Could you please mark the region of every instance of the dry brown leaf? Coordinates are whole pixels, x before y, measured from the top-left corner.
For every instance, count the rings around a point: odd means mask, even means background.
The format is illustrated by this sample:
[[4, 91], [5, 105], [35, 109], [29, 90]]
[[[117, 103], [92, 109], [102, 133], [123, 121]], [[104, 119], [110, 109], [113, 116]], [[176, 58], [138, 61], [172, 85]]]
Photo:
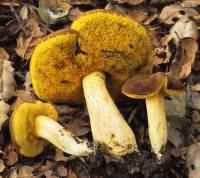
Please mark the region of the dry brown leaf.
[[33, 174], [34, 168], [30, 166], [24, 165], [25, 166], [21, 166], [19, 169], [18, 176], [20, 178], [25, 178], [29, 177], [33, 178], [34, 175]]
[[[11, 64], [11, 62], [5, 59], [0, 58], [0, 99], [4, 99], [2, 100], [6, 101], [13, 96], [15, 96], [15, 83], [14, 74], [14, 70]], [[5, 54], [2, 56], [6, 56]]]
[[174, 5], [165, 6], [162, 10], [162, 11], [159, 16], [159, 17], [164, 23], [169, 24], [173, 24], [177, 21], [181, 19], [190, 17], [191, 16], [197, 16], [199, 13], [195, 10], [191, 8], [186, 8], [180, 6], [180, 5], [172, 4]]
[[17, 39], [17, 44], [16, 51], [19, 56], [23, 59], [28, 60], [30, 59], [34, 49], [37, 44], [41, 39], [44, 35], [44, 32], [42, 32], [36, 21], [34, 17], [32, 17], [26, 22], [25, 26], [29, 29], [29, 35], [27, 38], [23, 32], [20, 33]]
[[71, 8], [69, 12], [68, 16], [67, 16], [70, 21], [73, 21], [80, 16], [84, 14], [83, 13], [78, 7], [74, 8]]
[[19, 6], [20, 0], [1, 0], [0, 5], [10, 6], [11, 5], [15, 6]]
[[15, 150], [14, 147], [15, 146], [11, 144], [10, 143], [7, 147], [5, 161], [6, 165], [11, 166], [13, 166], [18, 160], [18, 155]]
[[22, 20], [24, 20], [28, 19], [28, 5], [24, 5], [21, 9], [20, 12], [20, 16]]
[[57, 169], [57, 171], [59, 176], [63, 177], [66, 176], [64, 177], [68, 176], [68, 171], [66, 167], [65, 169], [65, 167], [61, 165], [62, 166], [58, 166]]
[[48, 24], [53, 24], [57, 22], [57, 20], [67, 15], [68, 14], [71, 7], [71, 5], [64, 0], [39, 0], [39, 14], [42, 20]]
[[10, 108], [10, 105], [9, 105], [3, 101], [0, 101], [0, 131], [1, 129], [1, 128], [4, 123], [8, 118], [7, 114]]
[[64, 156], [63, 150], [62, 152], [61, 150], [56, 148], [55, 162], [56, 161], [62, 161], [67, 162], [75, 159], [76, 158], [78, 157], [76, 156], [71, 155], [67, 157], [68, 156]]
[[178, 45], [180, 40], [180, 39], [188, 37], [190, 37], [196, 40], [198, 39], [198, 34], [199, 34], [196, 23], [194, 21], [187, 19], [183, 19], [185, 20], [180, 20], [175, 23], [170, 30], [170, 34], [174, 41], [176, 45]]
[[189, 178], [200, 178], [200, 170], [199, 172], [200, 168], [200, 142], [196, 143], [188, 147], [187, 161], [187, 167], [189, 171]]
[[194, 7], [192, 8], [199, 6], [200, 4], [200, 0], [184, 0], [181, 4], [182, 7]]
[[5, 49], [0, 47], [0, 60], [8, 60], [9, 59], [9, 55]]
[[0, 160], [0, 173], [4, 171], [5, 167], [4, 162], [1, 158]]
[[26, 101], [29, 102], [36, 100], [35, 99], [32, 93], [28, 91], [22, 90], [17, 90], [16, 94], [17, 98], [13, 104], [12, 102], [11, 109], [13, 110], [21, 103]]
[[14, 169], [13, 169], [10, 174], [9, 177], [10, 178], [18, 178], [17, 171]]
[[133, 5], [137, 5], [142, 3], [143, 2], [145, 1], [143, 0], [114, 0], [115, 2], [120, 3], [127, 3]]
[[25, 90], [28, 91], [33, 91], [31, 77], [29, 71], [28, 73], [27, 71], [24, 85], [25, 86]]
[[72, 119], [74, 120], [70, 120], [67, 125], [67, 129], [77, 136], [82, 136], [90, 132], [89, 121], [84, 119]]
[[182, 79], [187, 77], [191, 72], [192, 67], [194, 63], [196, 54], [198, 49], [198, 45], [196, 41], [197, 40], [195, 40], [191, 38], [183, 38], [182, 40], [181, 38], [180, 44], [177, 50], [174, 61], [173, 61], [170, 69], [170, 73], [176, 78]]
[[118, 13], [125, 14], [129, 14], [130, 12], [131, 11], [127, 8], [123, 6], [118, 4], [109, 3], [105, 6], [105, 10], [109, 10], [114, 11]]
[[20, 28], [18, 23], [17, 20], [13, 20], [9, 22], [4, 26], [2, 28], [0, 25], [0, 42], [5, 42], [10, 36], [14, 36], [19, 32]]
[[197, 83], [191, 86], [192, 90], [196, 91], [200, 91], [200, 83]]
[[77, 178], [76, 174], [70, 169], [68, 171], [68, 178]]

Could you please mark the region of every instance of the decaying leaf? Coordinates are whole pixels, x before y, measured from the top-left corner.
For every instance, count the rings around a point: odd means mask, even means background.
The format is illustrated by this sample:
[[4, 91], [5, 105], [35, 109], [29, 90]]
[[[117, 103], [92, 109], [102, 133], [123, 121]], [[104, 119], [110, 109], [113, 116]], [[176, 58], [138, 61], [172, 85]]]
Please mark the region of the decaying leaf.
[[67, 17], [68, 17], [69, 20], [73, 21], [80, 16], [84, 14], [83, 13], [78, 7], [74, 8], [71, 8]]
[[63, 150], [62, 152], [60, 149], [56, 149], [55, 161], [62, 161], [67, 162], [75, 159], [76, 158], [78, 157], [76, 156], [71, 155], [69, 156], [64, 156]]
[[17, 44], [16, 51], [17, 53], [22, 59], [29, 60], [32, 54], [34, 49], [37, 44], [41, 39], [44, 35], [44, 32], [42, 32], [36, 21], [34, 17], [31, 17], [25, 24], [27, 28], [28, 28], [30, 32], [29, 31], [29, 35], [27, 38], [23, 32], [20, 33], [17, 40]]
[[5, 59], [0, 58], [0, 99], [4, 99], [2, 100], [6, 101], [13, 96], [15, 96], [15, 83], [14, 74], [14, 70], [11, 64], [11, 62]]
[[189, 178], [200, 178], [200, 170], [199, 172], [200, 168], [200, 142], [193, 144], [189, 147], [188, 146], [187, 162], [187, 167], [189, 171]]
[[77, 136], [82, 136], [90, 132], [89, 122], [88, 120], [80, 119], [73, 119], [72, 121], [71, 119], [67, 125], [67, 129], [73, 133]]
[[18, 154], [16, 152], [15, 148], [13, 144], [9, 144], [7, 147], [5, 161], [6, 165], [11, 166], [13, 166], [18, 160]]
[[35, 99], [32, 93], [28, 91], [22, 90], [17, 90], [16, 93], [17, 98], [13, 104], [11, 106], [12, 111], [13, 110], [21, 103], [27, 101], [25, 102], [30, 102], [34, 100], [35, 100]]
[[1, 158], [0, 160], [0, 173], [4, 171], [5, 167], [4, 162]]
[[192, 39], [197, 40], [198, 38], [198, 34], [199, 34], [196, 23], [194, 21], [187, 19], [183, 19], [185, 20], [180, 20], [175, 23], [172, 27], [170, 31], [170, 34], [174, 41], [176, 45], [178, 45], [180, 40], [180, 39], [188, 37], [194, 38]]
[[25, 165], [23, 166], [22, 166], [19, 168], [18, 177], [23, 178], [29, 177], [33, 177], [33, 174], [34, 168], [30, 166], [26, 165]]
[[181, 4], [182, 7], [194, 7], [192, 8], [199, 6], [200, 4], [200, 0], [184, 0]]
[[58, 166], [57, 169], [58, 174], [60, 177], [64, 177], [68, 176], [68, 170], [62, 165], [60, 166]]
[[25, 90], [28, 91], [33, 91], [31, 78], [30, 73], [31, 72], [27, 72], [26, 74], [24, 86], [25, 86]]
[[197, 83], [191, 86], [192, 90], [196, 91], [200, 91], [200, 83]]
[[143, 2], [145, 1], [143, 0], [113, 0], [119, 3], [127, 3], [133, 5], [137, 5], [142, 3]]
[[186, 8], [179, 6], [181, 5], [171, 4], [173, 5], [165, 6], [162, 10], [162, 11], [159, 16], [159, 17], [164, 23], [169, 24], [173, 24], [177, 21], [181, 19], [190, 17], [191, 16], [197, 16], [199, 13], [195, 10], [191, 8]]
[[10, 108], [10, 106], [6, 103], [4, 101], [0, 101], [0, 131], [1, 129], [1, 128], [4, 123], [8, 118], [7, 114]]
[[184, 38], [180, 40], [180, 43], [176, 53], [174, 61], [172, 63], [170, 71], [175, 78], [179, 78], [180, 79], [186, 78], [191, 72], [192, 67], [194, 63], [196, 54], [198, 49], [198, 45], [196, 41], [192, 38]]
[[71, 5], [65, 1], [63, 0], [39, 0], [39, 12], [40, 16], [44, 22], [46, 22], [49, 26], [49, 24], [53, 24], [57, 22], [57, 20], [67, 15], [68, 14], [71, 7]]

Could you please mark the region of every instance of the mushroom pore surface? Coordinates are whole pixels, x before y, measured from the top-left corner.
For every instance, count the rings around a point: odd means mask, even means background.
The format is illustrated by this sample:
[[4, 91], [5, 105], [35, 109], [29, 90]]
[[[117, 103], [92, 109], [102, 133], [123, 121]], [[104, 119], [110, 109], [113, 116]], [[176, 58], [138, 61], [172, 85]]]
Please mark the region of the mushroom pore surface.
[[130, 17], [117, 14], [113, 12], [98, 10], [87, 13], [80, 17], [72, 23], [71, 28], [76, 31], [75, 33], [62, 34], [49, 38], [47, 38], [36, 47], [31, 60], [30, 72], [34, 89], [38, 97], [47, 101], [74, 103], [80, 103], [83, 101], [82, 78], [93, 71], [101, 71], [106, 73], [106, 83], [111, 95], [114, 99], [119, 99], [122, 84], [135, 72], [146, 72], [151, 70], [152, 52], [152, 47], [150, 39], [144, 27]]

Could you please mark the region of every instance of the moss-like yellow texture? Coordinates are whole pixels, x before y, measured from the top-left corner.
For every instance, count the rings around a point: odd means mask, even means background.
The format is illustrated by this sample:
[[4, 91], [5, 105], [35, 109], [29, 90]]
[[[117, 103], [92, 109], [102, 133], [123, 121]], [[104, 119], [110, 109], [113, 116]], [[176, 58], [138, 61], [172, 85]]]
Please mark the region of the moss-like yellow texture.
[[49, 38], [38, 45], [33, 54], [31, 61], [30, 71], [35, 92], [40, 98], [48, 101], [76, 103], [82, 102], [83, 98], [81, 83], [84, 76], [95, 70], [106, 72], [107, 76], [107, 85], [112, 97], [120, 96], [122, 84], [135, 72], [142, 71], [149, 71], [151, 68], [150, 64], [152, 60], [152, 47], [150, 39], [144, 27], [134, 20], [132, 18], [107, 11], [95, 10], [83, 15], [73, 22], [71, 28], [78, 32], [76, 33], [62, 34]]
[[12, 120], [11, 118], [10, 125], [10, 129], [12, 136], [13, 140], [17, 145], [19, 148], [21, 154], [28, 157], [34, 157], [42, 152], [47, 143], [44, 139], [36, 138], [34, 135], [34, 120], [37, 116], [42, 115], [49, 117], [56, 121], [58, 120], [58, 114], [56, 110], [51, 104], [47, 103], [43, 103], [39, 101], [34, 102], [36, 103], [28, 103], [26, 102], [21, 104], [17, 107], [13, 113]]

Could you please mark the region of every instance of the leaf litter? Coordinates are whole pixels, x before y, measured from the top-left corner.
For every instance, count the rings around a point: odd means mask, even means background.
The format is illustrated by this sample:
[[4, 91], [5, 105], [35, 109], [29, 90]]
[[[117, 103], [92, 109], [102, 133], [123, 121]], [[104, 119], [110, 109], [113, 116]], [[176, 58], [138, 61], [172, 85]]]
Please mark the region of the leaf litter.
[[[169, 178], [173, 177], [182, 178], [186, 177], [193, 178], [200, 177], [199, 171], [200, 113], [200, 89], [199, 85], [200, 81], [199, 36], [199, 1], [194, 1], [186, 0], [182, 1], [162, 0], [161, 1], [155, 0], [148, 1], [144, 0], [105, 0], [101, 1], [95, 0], [40, 0], [33, 1], [3, 0], [0, 4], [0, 51], [0, 154], [0, 176], [12, 178], [40, 178], [44, 177], [51, 178], [61, 178], [65, 177], [70, 178], [106, 178], [153, 177], [164, 177]], [[51, 146], [47, 147], [44, 153], [33, 159], [25, 158], [19, 154], [18, 150], [12, 142], [9, 132], [8, 125], [12, 111], [22, 102], [27, 101], [32, 101], [36, 99], [32, 86], [29, 69], [30, 58], [35, 47], [43, 37], [52, 32], [69, 26], [71, 22], [84, 13], [93, 9], [106, 9], [129, 15], [145, 25], [151, 37], [154, 48], [154, 71], [159, 71], [171, 74], [182, 81], [186, 87], [186, 91], [185, 96], [181, 98], [175, 97], [165, 97], [166, 104], [169, 138], [161, 162], [156, 159], [155, 155], [151, 153], [151, 149], [148, 136], [148, 125], [144, 101], [126, 101], [122, 104], [119, 103], [119, 108], [136, 134], [140, 150], [140, 155], [135, 154], [126, 156], [123, 163], [105, 163], [104, 159], [98, 159], [91, 161], [90, 158], [82, 158], [75, 156], [68, 155], [57, 149]], [[77, 106], [59, 105], [55, 104], [60, 116], [59, 122], [65, 127], [72, 131], [76, 136], [80, 136], [92, 141], [92, 136], [89, 123], [87, 110], [81, 106]], [[44, 2], [45, 6], [41, 4]]]

